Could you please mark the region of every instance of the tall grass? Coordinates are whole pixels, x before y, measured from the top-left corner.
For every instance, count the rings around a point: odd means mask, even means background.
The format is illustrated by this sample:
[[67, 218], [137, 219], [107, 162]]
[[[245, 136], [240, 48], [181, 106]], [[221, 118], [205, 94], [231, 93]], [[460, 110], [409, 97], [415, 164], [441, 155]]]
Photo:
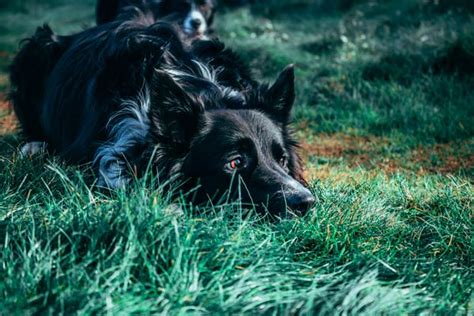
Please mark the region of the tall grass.
[[[91, 313], [116, 312], [126, 313], [161, 312], [173, 314], [185, 312], [216, 313], [257, 312], [343, 314], [363, 314], [467, 311], [472, 288], [472, 185], [466, 180], [434, 176], [416, 177], [398, 175], [390, 179], [361, 170], [334, 170], [334, 176], [312, 184], [312, 189], [319, 199], [314, 211], [305, 218], [271, 222], [255, 214], [245, 214], [238, 207], [224, 206], [198, 210], [187, 204], [174, 205], [165, 191], [151, 190], [146, 181], [139, 181], [134, 188], [106, 195], [93, 191], [84, 182], [82, 173], [54, 162], [38, 167], [39, 161], [27, 162], [14, 160], [2, 163], [0, 207], [2, 234], [0, 293], [2, 313], [35, 312]], [[37, 170], [33, 178], [29, 168]]]

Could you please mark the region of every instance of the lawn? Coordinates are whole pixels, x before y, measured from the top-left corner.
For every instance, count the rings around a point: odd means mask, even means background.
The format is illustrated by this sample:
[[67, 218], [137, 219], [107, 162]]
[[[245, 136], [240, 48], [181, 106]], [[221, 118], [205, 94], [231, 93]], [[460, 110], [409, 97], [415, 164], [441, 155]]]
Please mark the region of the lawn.
[[306, 165], [306, 174], [318, 202], [306, 217], [272, 221], [232, 204], [198, 209], [171, 198], [172, 193], [164, 189], [151, 190], [157, 180], [150, 176], [137, 180], [131, 189], [104, 194], [94, 189], [88, 166], [71, 167], [54, 157], [19, 158], [17, 149], [22, 142], [8, 99], [8, 67], [21, 40], [47, 21], [57, 33], [66, 34], [93, 25], [94, 1], [52, 0], [0, 1], [0, 231], [0, 315], [43, 313], [112, 313], [313, 314], [450, 314], [471, 315], [474, 311], [474, 189], [474, 6], [471, 1], [425, 0], [382, 1], [264, 0], [251, 5], [223, 6], [216, 20], [220, 38], [240, 53], [261, 80], [271, 80], [288, 63], [296, 64], [298, 98], [294, 126]]

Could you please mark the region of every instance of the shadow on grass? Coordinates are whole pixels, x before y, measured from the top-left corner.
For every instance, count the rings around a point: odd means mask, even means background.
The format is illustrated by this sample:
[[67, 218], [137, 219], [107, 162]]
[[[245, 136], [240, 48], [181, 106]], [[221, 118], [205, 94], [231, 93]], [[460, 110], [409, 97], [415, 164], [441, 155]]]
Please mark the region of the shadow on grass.
[[405, 55], [396, 53], [386, 55], [380, 59], [380, 61], [367, 64], [363, 69], [362, 77], [364, 80], [375, 81], [379, 80], [390, 81], [396, 81], [405, 84], [410, 84], [419, 76], [430, 74], [439, 75], [437, 74], [456, 75], [463, 77], [467, 77], [474, 74], [474, 51], [469, 50], [464, 43], [457, 41], [435, 57], [431, 58], [424, 55]]
[[323, 36], [323, 38], [318, 40], [302, 44], [300, 46], [302, 50], [314, 55], [332, 55], [337, 53], [337, 51], [343, 44], [342, 40], [337, 36]]
[[0, 135], [0, 156], [7, 157], [11, 156], [17, 149], [20, 145], [21, 141], [19, 135], [15, 133], [7, 133], [9, 134]]
[[412, 18], [417, 16], [418, 19], [424, 15], [443, 14], [450, 13], [454, 11], [470, 13], [468, 12], [474, 12], [474, 2], [467, 0], [436, 0], [418, 1], [414, 0], [400, 1], [391, 0], [387, 1], [349, 0], [337, 0], [333, 1], [321, 0], [277, 0], [255, 1], [249, 0], [224, 0], [222, 3], [224, 7], [233, 8], [244, 5], [250, 5], [252, 14], [268, 18], [282, 20], [316, 19], [319, 17], [327, 15], [338, 15], [347, 13], [354, 10], [357, 15], [364, 12], [367, 18], [376, 17], [382, 15], [394, 15], [399, 11], [404, 11], [403, 15], [398, 14], [398, 24], [411, 23], [415, 22]]

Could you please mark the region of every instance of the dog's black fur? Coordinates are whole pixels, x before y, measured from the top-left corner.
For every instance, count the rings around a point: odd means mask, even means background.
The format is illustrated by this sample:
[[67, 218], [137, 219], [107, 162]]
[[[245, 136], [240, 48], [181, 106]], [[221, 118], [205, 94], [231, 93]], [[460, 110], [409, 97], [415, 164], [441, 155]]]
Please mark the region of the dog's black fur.
[[[200, 39], [212, 33], [210, 27], [213, 22], [217, 4], [216, 0], [196, 0], [192, 1], [184, 0], [98, 0], [96, 14], [97, 24], [104, 24], [117, 19], [122, 22], [137, 14], [136, 10], [147, 16], [142, 18], [152, 21], [163, 20], [174, 25], [184, 42], [196, 39]], [[45, 82], [50, 73], [64, 53], [68, 50], [70, 45], [78, 35], [74, 36], [59, 36], [54, 33], [48, 25], [40, 26], [33, 37], [25, 40], [25, 44], [16, 59], [23, 61], [12, 63], [11, 80], [17, 86], [17, 90], [24, 93], [16, 95], [16, 99], [27, 98], [27, 100], [17, 100], [17, 103], [23, 103], [40, 104], [43, 96]], [[204, 19], [205, 27], [202, 31], [196, 30], [203, 25], [185, 27], [185, 21], [192, 11], [193, 4], [198, 9]], [[33, 129], [25, 132], [28, 135], [34, 135], [41, 136], [42, 130], [36, 127], [37, 121], [26, 123], [24, 129]], [[23, 106], [18, 106], [17, 113], [21, 121], [37, 116], [22, 113]], [[29, 80], [21, 80], [21, 76], [28, 73]]]
[[[175, 176], [187, 183], [186, 190], [200, 185], [195, 197], [197, 204], [209, 200], [217, 201], [225, 197], [260, 206], [265, 204], [272, 213], [280, 214], [288, 206], [297, 213], [305, 213], [315, 200], [305, 187], [296, 144], [289, 132], [290, 113], [294, 100], [294, 71], [292, 66], [287, 67], [272, 86], [259, 84], [251, 78], [250, 71], [235, 54], [218, 41], [196, 41], [189, 45], [182, 41], [176, 29], [170, 24], [156, 21], [146, 5], [142, 5], [116, 20], [65, 38], [55, 37], [48, 27], [41, 28], [26, 44], [15, 59], [11, 69], [12, 99], [27, 140], [46, 142], [51, 150], [72, 163], [93, 162], [98, 174], [100, 185], [113, 188], [126, 186], [130, 179], [130, 166], [143, 171], [150, 161], [155, 172], [165, 179]], [[54, 47], [66, 41], [68, 47], [56, 64], [47, 60], [57, 54]]]

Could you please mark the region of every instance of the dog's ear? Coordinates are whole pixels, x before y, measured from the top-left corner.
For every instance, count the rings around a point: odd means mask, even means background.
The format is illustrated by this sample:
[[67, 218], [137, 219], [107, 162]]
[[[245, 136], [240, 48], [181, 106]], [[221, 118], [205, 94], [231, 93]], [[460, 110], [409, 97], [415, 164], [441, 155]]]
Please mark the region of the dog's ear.
[[265, 111], [281, 123], [285, 124], [289, 123], [291, 111], [295, 100], [295, 82], [294, 65], [291, 64], [282, 71], [275, 82], [268, 90], [265, 95]]
[[178, 83], [168, 74], [162, 71], [156, 71], [153, 76], [151, 87], [151, 95], [150, 118], [152, 122], [152, 134], [159, 139], [161, 143], [165, 143], [172, 144], [172, 147], [178, 150], [186, 150], [198, 129], [199, 119], [204, 110], [202, 103], [194, 96], [186, 92], [185, 88]]

